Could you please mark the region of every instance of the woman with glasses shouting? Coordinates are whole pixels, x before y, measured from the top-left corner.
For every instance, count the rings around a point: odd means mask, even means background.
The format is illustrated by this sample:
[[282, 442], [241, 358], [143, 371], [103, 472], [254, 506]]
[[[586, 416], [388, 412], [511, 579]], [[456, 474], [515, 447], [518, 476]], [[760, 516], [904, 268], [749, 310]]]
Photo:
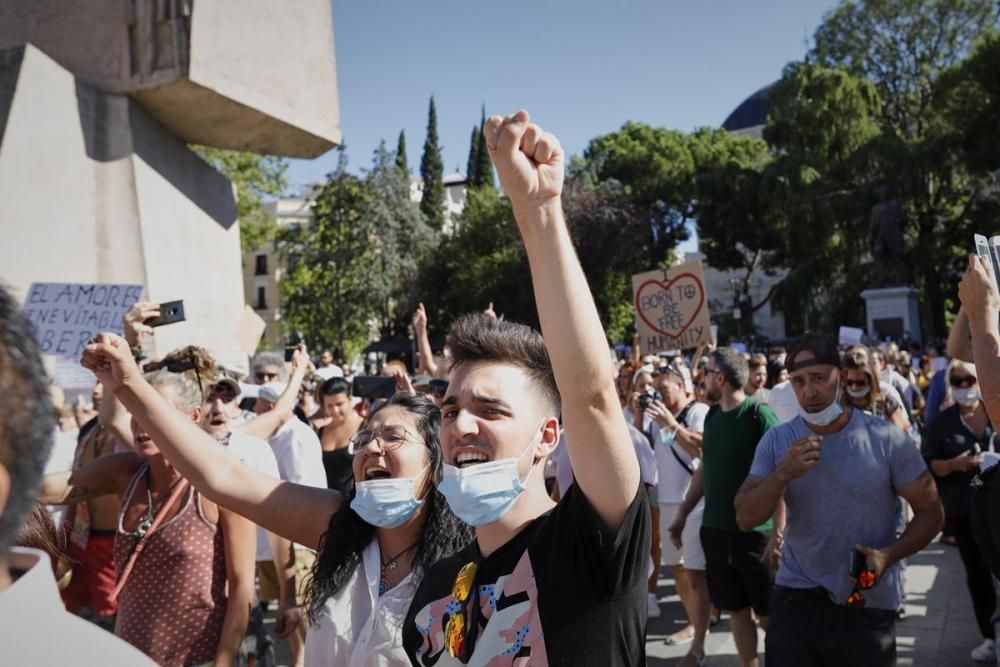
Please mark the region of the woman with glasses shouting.
[[181, 415], [147, 384], [135, 365], [125, 340], [111, 334], [101, 334], [87, 346], [81, 363], [96, 373], [158, 444], [166, 456], [190, 483], [208, 498], [287, 539], [316, 549], [318, 555], [307, 597], [312, 625], [306, 644], [306, 665], [409, 665], [402, 648], [401, 625], [421, 577], [431, 564], [463, 547], [472, 539], [470, 529], [453, 515], [434, 484], [441, 477], [440, 412], [427, 398], [397, 394], [370, 416], [348, 446], [353, 455], [354, 488], [345, 495], [333, 490], [302, 486], [268, 477], [247, 467], [192, 422]]
[[941, 412], [928, 429], [928, 435], [923, 444], [923, 455], [935, 477], [945, 513], [945, 528], [953, 534], [963, 563], [977, 622], [984, 641], [971, 652], [974, 661], [993, 662], [996, 658], [995, 631], [991, 618], [997, 602], [989, 570], [974, 539], [971, 524], [971, 495], [970, 484], [984, 458], [983, 452], [995, 451], [996, 434], [989, 420], [982, 400], [975, 365], [955, 359], [950, 363], [946, 375], [953, 404]]
[[880, 381], [875, 371], [869, 350], [861, 345], [855, 345], [847, 350], [843, 358], [844, 380], [844, 396], [847, 404], [860, 410], [889, 421], [905, 432], [910, 433], [912, 429], [911, 424], [897, 392], [888, 384]]

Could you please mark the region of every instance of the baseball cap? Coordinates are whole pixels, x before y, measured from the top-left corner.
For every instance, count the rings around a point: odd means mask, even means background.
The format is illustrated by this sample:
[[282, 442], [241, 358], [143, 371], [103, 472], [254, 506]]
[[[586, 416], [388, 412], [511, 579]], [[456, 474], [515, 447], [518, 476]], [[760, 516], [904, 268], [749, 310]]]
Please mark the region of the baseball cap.
[[287, 385], [284, 383], [268, 383], [260, 386], [258, 396], [262, 399], [273, 404], [277, 402], [280, 396], [285, 390]]

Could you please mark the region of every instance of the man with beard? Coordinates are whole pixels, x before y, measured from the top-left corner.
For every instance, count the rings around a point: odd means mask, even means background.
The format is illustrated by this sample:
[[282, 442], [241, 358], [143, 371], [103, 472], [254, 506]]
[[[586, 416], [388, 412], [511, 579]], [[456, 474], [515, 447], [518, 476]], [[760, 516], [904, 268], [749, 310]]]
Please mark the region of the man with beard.
[[[734, 501], [737, 491], [749, 472], [756, 448], [764, 432], [778, 424], [778, 419], [769, 408], [746, 396], [743, 388], [747, 383], [749, 371], [747, 361], [738, 351], [728, 348], [714, 350], [704, 369], [707, 399], [715, 405], [706, 417], [702, 442], [703, 465], [696, 469], [686, 496], [669, 531], [675, 543], [681, 543], [687, 518], [704, 495], [705, 502], [700, 536], [705, 557], [709, 596], [715, 607], [731, 612], [732, 629], [741, 664], [745, 667], [758, 667], [757, 634], [751, 608], [766, 630], [770, 590], [768, 563], [779, 548], [784, 525], [784, 505], [779, 503], [774, 513], [773, 530], [770, 519], [752, 530], [744, 531], [737, 525]], [[770, 540], [765, 534], [771, 529]]]

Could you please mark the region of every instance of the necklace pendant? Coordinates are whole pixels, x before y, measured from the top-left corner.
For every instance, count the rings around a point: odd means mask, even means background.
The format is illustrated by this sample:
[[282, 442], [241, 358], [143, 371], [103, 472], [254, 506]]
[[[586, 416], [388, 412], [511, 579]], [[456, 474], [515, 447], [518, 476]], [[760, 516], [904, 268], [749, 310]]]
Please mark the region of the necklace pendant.
[[393, 560], [391, 561], [385, 565], [385, 570], [390, 571], [395, 570], [397, 567], [397, 560]]
[[152, 525], [152, 521], [148, 517], [144, 517], [138, 523], [136, 531], [139, 536], [142, 537], [148, 532]]

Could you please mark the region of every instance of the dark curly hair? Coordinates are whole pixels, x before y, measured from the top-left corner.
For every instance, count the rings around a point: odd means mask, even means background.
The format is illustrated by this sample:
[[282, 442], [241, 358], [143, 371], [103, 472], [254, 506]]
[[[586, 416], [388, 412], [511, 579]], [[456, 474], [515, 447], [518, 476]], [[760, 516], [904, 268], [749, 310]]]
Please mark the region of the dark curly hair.
[[[362, 553], [375, 537], [374, 527], [363, 520], [349, 505], [356, 494], [353, 483], [345, 496], [341, 509], [332, 516], [326, 533], [321, 537], [317, 557], [306, 592], [309, 619], [312, 624], [316, 621], [326, 601], [342, 589], [361, 562]], [[425, 572], [437, 561], [460, 550], [469, 544], [475, 536], [472, 528], [460, 520], [452, 513], [440, 492], [433, 485], [424, 498], [426, 518], [413, 558], [413, 570]], [[401, 407], [417, 417], [418, 430], [428, 450], [432, 481], [441, 479], [443, 460], [439, 437], [441, 418], [440, 410], [428, 398], [407, 394], [396, 394], [370, 416], [389, 406]]]

